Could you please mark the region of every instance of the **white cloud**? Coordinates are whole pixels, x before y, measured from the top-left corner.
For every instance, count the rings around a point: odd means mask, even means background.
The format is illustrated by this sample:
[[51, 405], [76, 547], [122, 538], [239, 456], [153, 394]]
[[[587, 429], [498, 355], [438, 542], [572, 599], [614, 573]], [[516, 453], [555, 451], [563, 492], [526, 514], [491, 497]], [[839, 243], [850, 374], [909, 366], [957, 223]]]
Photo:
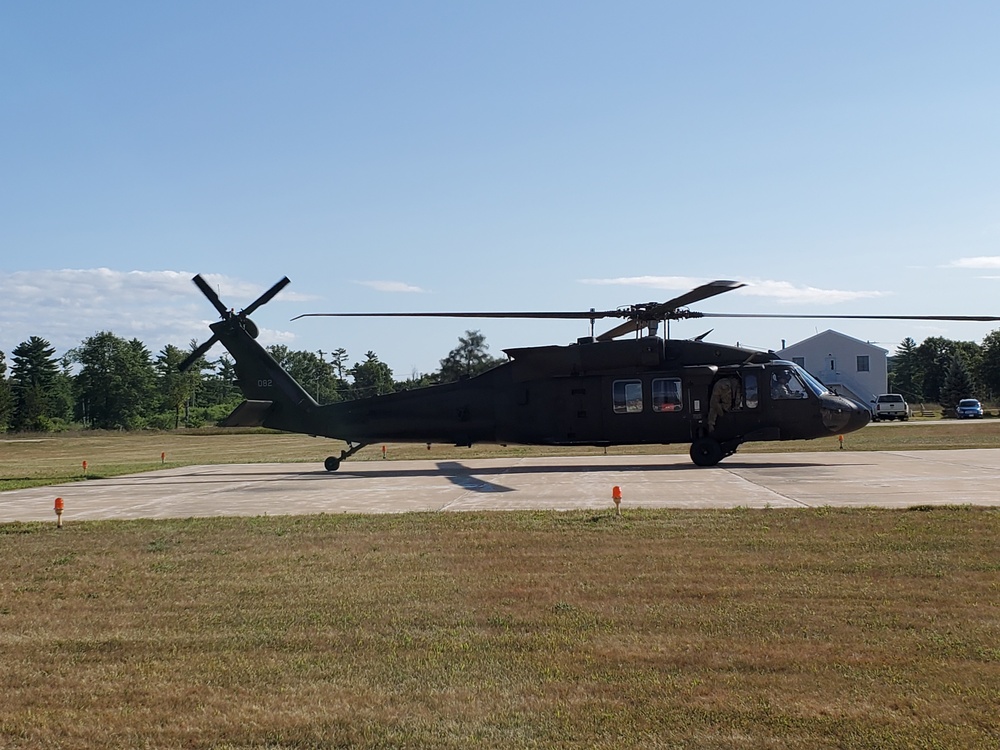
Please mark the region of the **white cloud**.
[[[732, 293], [772, 299], [780, 303], [819, 304], [834, 304], [854, 300], [887, 296], [888, 292], [874, 291], [855, 291], [828, 289], [805, 286], [798, 286], [786, 281], [765, 280], [745, 281], [746, 285]], [[661, 276], [638, 276], [603, 279], [582, 279], [579, 283], [599, 285], [613, 285], [642, 287], [682, 293], [713, 280], [712, 279], [688, 277]]]
[[952, 261], [945, 267], [973, 269], [987, 269], [989, 270], [1000, 269], [1000, 256], [975, 256], [977, 257], [960, 258]]
[[602, 279], [582, 279], [579, 283], [594, 285], [632, 286], [675, 291], [685, 291], [708, 282], [710, 280], [689, 277], [673, 276], [637, 276], [635, 277], [621, 277]]
[[426, 291], [420, 287], [398, 281], [382, 280], [371, 280], [369, 281], [355, 281], [356, 284], [368, 287], [377, 291], [389, 293], [422, 293]]
[[769, 280], [761, 280], [750, 282], [737, 292], [750, 296], [755, 296], [769, 298], [781, 303], [822, 304], [835, 304], [862, 299], [868, 299], [889, 296], [888, 292], [876, 291], [825, 289], [807, 286], [796, 286], [789, 282]]
[[[218, 319], [217, 313], [192, 282], [193, 273], [178, 271], [117, 271], [105, 268], [26, 271], [0, 274], [0, 349], [8, 352], [32, 335], [46, 339], [61, 354], [98, 332], [109, 331], [120, 337], [140, 339], [155, 353], [168, 343], [186, 348], [192, 339], [202, 341], [210, 335], [208, 325]], [[223, 303], [241, 309], [262, 294], [266, 288], [238, 278], [215, 274], [203, 274], [206, 281], [219, 292]], [[261, 344], [286, 343], [294, 337], [293, 333], [265, 330], [260, 335]], [[284, 289], [278, 297], [284, 301], [299, 301], [309, 298]]]

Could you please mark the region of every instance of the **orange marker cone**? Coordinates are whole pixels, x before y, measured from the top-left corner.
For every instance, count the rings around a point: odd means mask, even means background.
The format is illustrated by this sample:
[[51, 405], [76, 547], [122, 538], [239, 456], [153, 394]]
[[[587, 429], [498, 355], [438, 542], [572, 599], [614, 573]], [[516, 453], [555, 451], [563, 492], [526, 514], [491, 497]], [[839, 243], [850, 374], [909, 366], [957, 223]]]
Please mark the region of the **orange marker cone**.
[[612, 498], [616, 506], [616, 514], [620, 516], [620, 505], [622, 498], [622, 494], [620, 486], [613, 486], [612, 494]]
[[62, 528], [62, 517], [64, 509], [64, 500], [60, 497], [56, 497], [54, 504], [54, 509], [57, 516], [57, 528]]

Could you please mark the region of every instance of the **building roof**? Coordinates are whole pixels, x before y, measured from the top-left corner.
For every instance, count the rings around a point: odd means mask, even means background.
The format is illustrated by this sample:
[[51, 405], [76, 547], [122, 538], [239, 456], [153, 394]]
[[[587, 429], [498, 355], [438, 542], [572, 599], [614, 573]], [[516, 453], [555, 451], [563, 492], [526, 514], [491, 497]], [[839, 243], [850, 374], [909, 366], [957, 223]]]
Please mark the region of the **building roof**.
[[888, 350], [872, 344], [836, 331], [829, 329], [825, 331], [798, 342], [792, 344], [780, 350], [777, 354], [806, 345], [817, 343], [821, 340], [832, 337], [848, 340], [859, 347], [865, 347], [888, 354]]

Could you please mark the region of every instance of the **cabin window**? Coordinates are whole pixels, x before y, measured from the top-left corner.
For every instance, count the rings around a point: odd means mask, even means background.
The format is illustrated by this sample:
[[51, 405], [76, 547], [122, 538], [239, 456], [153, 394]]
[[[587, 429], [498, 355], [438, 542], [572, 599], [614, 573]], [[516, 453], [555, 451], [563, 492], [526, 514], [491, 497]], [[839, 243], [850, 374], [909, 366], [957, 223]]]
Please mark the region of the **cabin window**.
[[743, 383], [745, 404], [746, 408], [751, 409], [757, 408], [759, 402], [758, 387], [758, 378], [756, 374], [752, 373], [745, 373], [743, 376]]
[[615, 413], [638, 413], [643, 411], [643, 397], [641, 380], [620, 380], [613, 383], [613, 409]]
[[796, 364], [800, 367], [805, 368], [805, 357], [791, 357], [791, 361]]
[[870, 364], [869, 355], [857, 355], [857, 372], [870, 372]]
[[654, 378], [652, 382], [652, 411], [657, 412], [673, 412], [680, 411], [682, 407], [681, 382], [680, 378]]

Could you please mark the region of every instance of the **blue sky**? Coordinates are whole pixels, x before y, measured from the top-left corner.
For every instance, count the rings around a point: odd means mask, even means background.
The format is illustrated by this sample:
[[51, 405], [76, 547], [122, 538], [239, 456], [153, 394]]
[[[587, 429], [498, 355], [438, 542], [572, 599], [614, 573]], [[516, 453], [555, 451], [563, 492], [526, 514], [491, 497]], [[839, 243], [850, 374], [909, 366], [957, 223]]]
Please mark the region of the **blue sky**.
[[[189, 280], [200, 271], [229, 304], [240, 309], [284, 274], [293, 284], [255, 314], [264, 342], [323, 352], [343, 346], [354, 363], [372, 349], [401, 377], [434, 370], [466, 328], [480, 328], [497, 356], [504, 347], [570, 342], [590, 331], [586, 322], [311, 319], [290, 322], [292, 316], [316, 311], [582, 310], [669, 299], [708, 279], [737, 279], [749, 286], [695, 306], [709, 313], [1000, 314], [1000, 4], [962, 2], [803, 3], [533, 2], [392, 2], [4, 3], [0, 13], [0, 350], [8, 352], [31, 334], [47, 338], [61, 352], [100, 330], [143, 339], [152, 351], [206, 337], [215, 312]], [[675, 322], [671, 335], [691, 338], [714, 326], [710, 340], [772, 349], [831, 328], [894, 350], [904, 336], [981, 340], [996, 324], [736, 320]]]

